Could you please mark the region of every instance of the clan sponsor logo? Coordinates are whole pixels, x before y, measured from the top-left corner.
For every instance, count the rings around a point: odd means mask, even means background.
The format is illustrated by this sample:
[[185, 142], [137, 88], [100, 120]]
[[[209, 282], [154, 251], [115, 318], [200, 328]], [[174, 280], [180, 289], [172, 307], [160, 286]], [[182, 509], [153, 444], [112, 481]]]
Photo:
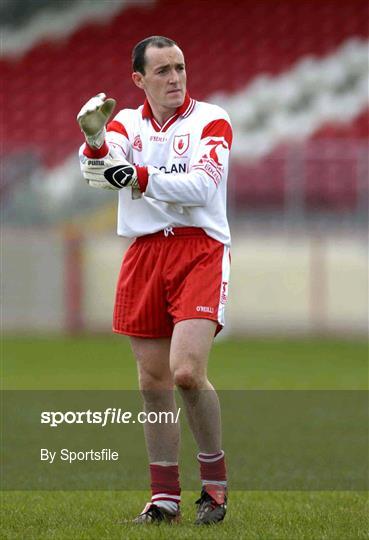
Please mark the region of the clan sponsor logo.
[[166, 166], [158, 166], [159, 170], [167, 174], [180, 173], [186, 173], [187, 169], [186, 163], [181, 163], [177, 164], [169, 164]]

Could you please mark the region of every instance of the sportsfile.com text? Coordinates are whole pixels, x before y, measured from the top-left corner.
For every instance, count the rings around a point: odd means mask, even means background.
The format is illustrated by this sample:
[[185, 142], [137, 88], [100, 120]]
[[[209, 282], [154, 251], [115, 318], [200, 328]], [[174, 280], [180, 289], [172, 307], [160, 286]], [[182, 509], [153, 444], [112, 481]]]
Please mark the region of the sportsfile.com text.
[[112, 424], [128, 424], [137, 422], [141, 424], [150, 423], [150, 424], [161, 423], [169, 424], [174, 423], [178, 423], [181, 407], [176, 412], [170, 411], [140, 411], [135, 415], [130, 411], [125, 411], [120, 408], [108, 408], [103, 411], [91, 411], [90, 409], [85, 411], [41, 411], [41, 424], [47, 424], [51, 427], [57, 427], [62, 424], [97, 424], [103, 427]]

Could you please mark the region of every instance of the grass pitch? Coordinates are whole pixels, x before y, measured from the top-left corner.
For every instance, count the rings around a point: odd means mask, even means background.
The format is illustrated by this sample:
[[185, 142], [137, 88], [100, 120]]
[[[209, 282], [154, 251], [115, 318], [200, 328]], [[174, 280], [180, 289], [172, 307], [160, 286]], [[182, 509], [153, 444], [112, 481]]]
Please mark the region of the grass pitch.
[[[277, 340], [263, 340], [238, 340], [216, 341], [209, 360], [209, 377], [217, 389], [261, 389], [276, 390], [280, 389], [299, 390], [338, 389], [351, 390], [366, 389], [368, 384], [368, 343], [332, 340], [305, 341]], [[15, 390], [30, 389], [36, 390], [79, 389], [137, 389], [137, 376], [135, 364], [127, 337], [113, 335], [104, 337], [57, 338], [7, 338], [2, 341], [3, 375], [3, 388]]]
[[315, 492], [310, 493], [292, 492], [232, 492], [230, 502], [229, 511], [224, 522], [214, 527], [199, 528], [193, 525], [194, 515], [194, 502], [199, 493], [184, 492], [182, 505], [183, 519], [179, 525], [135, 526], [121, 522], [132, 519], [142, 508], [146, 496], [141, 492], [18, 492], [6, 494], [3, 507], [2, 538], [35, 540], [42, 539], [191, 539], [284, 539], [312, 539], [367, 539], [368, 521], [366, 494], [355, 493]]
[[[66, 492], [2, 492], [1, 538], [11, 539], [139, 539], [143, 538], [296, 539], [343, 539], [368, 538], [368, 500], [366, 492], [231, 492], [229, 510], [225, 522], [214, 528], [199, 529], [192, 524], [195, 513], [194, 502], [199, 492], [183, 492], [183, 519], [180, 525], [138, 528], [122, 521], [128, 520], [139, 512], [149, 496], [149, 492], [98, 492], [86, 491]], [[362, 390], [368, 387], [368, 348], [365, 342], [322, 341], [246, 340], [242, 341], [220, 341], [213, 349], [209, 365], [210, 378], [218, 389], [328, 389]], [[137, 389], [136, 370], [127, 340], [119, 336], [104, 337], [56, 338], [6, 338], [2, 344], [2, 384], [4, 389]]]

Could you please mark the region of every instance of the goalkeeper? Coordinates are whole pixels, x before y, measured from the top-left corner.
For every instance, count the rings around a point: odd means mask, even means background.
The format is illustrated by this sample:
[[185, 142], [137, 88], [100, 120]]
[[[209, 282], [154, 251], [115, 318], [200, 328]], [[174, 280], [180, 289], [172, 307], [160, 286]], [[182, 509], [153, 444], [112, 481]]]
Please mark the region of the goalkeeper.
[[[144, 92], [146, 99], [138, 109], [122, 109], [113, 117], [115, 101], [101, 93], [89, 100], [82, 108], [77, 118], [86, 139], [80, 150], [81, 171], [90, 187], [118, 190], [118, 235], [134, 239], [124, 257], [117, 285], [113, 321], [113, 332], [128, 335], [137, 362], [140, 388], [147, 411], [176, 411], [174, 388], [178, 388], [184, 402], [188, 421], [198, 447], [198, 458], [202, 488], [197, 504], [196, 525], [206, 525], [223, 521], [227, 505], [227, 483], [224, 453], [222, 449], [219, 399], [207, 376], [207, 361], [214, 337], [224, 325], [224, 310], [227, 299], [230, 261], [230, 234], [226, 214], [226, 194], [229, 152], [232, 144], [232, 130], [227, 112], [217, 106], [192, 99], [186, 89], [186, 72], [183, 52], [173, 40], [159, 36], [152, 36], [138, 43], [133, 50], [133, 83]], [[152, 498], [135, 519], [135, 523], [173, 522], [180, 518], [180, 488], [178, 462], [180, 433], [178, 424], [145, 423], [144, 428], [150, 468]]]

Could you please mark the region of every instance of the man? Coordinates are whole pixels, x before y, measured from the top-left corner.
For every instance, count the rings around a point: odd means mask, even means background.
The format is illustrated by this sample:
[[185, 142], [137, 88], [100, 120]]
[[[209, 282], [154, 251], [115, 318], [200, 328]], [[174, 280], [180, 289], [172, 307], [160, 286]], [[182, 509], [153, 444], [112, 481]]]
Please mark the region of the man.
[[[226, 514], [227, 494], [226, 470], [221, 441], [220, 409], [218, 397], [207, 377], [207, 362], [214, 336], [224, 325], [224, 308], [227, 298], [230, 257], [229, 253], [230, 235], [226, 215], [226, 187], [229, 153], [232, 141], [232, 132], [228, 115], [220, 107], [193, 100], [187, 93], [184, 54], [174, 41], [160, 36], [152, 36], [138, 43], [133, 50], [133, 83], [146, 94], [145, 104], [136, 110], [124, 109], [105, 127], [116, 102], [99, 93], [81, 109], [77, 118], [87, 142], [80, 149], [81, 171], [90, 186], [119, 190], [118, 234], [135, 240], [126, 253], [118, 280], [114, 312], [113, 331], [129, 335], [133, 352], [137, 362], [140, 388], [146, 411], [176, 411], [174, 388], [178, 388], [183, 399], [189, 424], [199, 448], [198, 458], [202, 483], [201, 495], [198, 501], [196, 525], [221, 522]], [[179, 424], [145, 424], [145, 437], [150, 465], [152, 498], [134, 523], [174, 522], [180, 518], [180, 489], [178, 469]]]

